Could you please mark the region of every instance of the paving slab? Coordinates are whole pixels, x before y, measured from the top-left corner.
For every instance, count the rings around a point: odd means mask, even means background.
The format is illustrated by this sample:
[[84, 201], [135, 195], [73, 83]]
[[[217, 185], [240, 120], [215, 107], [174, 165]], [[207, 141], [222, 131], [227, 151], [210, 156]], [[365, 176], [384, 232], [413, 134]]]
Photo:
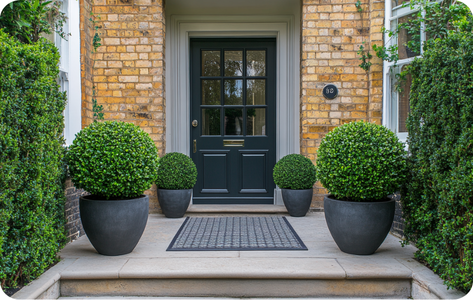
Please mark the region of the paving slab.
[[226, 278], [239, 278], [250, 279], [254, 278], [275, 279], [345, 279], [346, 275], [344, 270], [340, 266], [335, 259], [317, 258], [287, 258], [283, 259], [277, 258], [201, 258], [197, 259], [191, 258], [149, 258], [145, 259], [129, 259], [120, 271], [119, 278], [217, 278], [221, 279]]
[[119, 257], [113, 257], [100, 255], [95, 257], [83, 257], [79, 258], [61, 272], [61, 279], [68, 279], [72, 278], [77, 279], [90, 279], [113, 278], [119, 278], [119, 272], [128, 260], [127, 258]]
[[366, 255], [367, 256], [345, 257], [336, 259], [340, 265], [345, 271], [348, 279], [360, 279], [395, 278], [400, 279], [412, 277], [412, 271], [394, 258], [377, 256], [379, 257], [373, 257]]

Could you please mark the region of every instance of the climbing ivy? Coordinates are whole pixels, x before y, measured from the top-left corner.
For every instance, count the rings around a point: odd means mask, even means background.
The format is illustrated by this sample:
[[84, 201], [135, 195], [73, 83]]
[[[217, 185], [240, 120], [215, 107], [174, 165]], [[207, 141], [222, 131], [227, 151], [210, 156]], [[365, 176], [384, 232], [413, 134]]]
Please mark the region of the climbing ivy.
[[[89, 20], [92, 22], [94, 30], [94, 35], [92, 39], [92, 48], [93, 46], [92, 54], [96, 54], [98, 47], [102, 46], [101, 45], [101, 40], [100, 36], [98, 32], [99, 28], [98, 23], [99, 21], [96, 19], [100, 19], [100, 15], [96, 15], [92, 12], [90, 12], [90, 16]], [[97, 96], [97, 89], [95, 83], [92, 87], [92, 102], [93, 108], [92, 106], [94, 122], [98, 120], [104, 120], [103, 106], [98, 104], [96, 96]], [[96, 60], [94, 58], [94, 65]]]

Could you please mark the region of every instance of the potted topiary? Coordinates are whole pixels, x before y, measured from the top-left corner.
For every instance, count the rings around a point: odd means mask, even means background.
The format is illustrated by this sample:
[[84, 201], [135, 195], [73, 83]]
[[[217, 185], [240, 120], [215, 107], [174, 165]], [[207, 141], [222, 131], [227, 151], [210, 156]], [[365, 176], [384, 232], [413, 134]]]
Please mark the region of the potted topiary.
[[387, 196], [396, 192], [406, 177], [406, 153], [404, 146], [393, 132], [383, 126], [361, 121], [346, 124], [336, 128], [325, 136], [321, 143], [317, 153], [316, 167], [319, 180], [330, 194], [324, 198], [324, 211], [327, 224], [333, 238], [341, 251], [352, 254], [367, 255], [375, 252], [385, 239], [391, 227], [394, 217], [395, 201]]
[[285, 156], [277, 162], [273, 170], [273, 177], [275, 184], [281, 188], [282, 196], [285, 206], [291, 216], [296, 217], [301, 217], [306, 215], [310, 207], [313, 193], [313, 186], [316, 181], [316, 170], [314, 165], [311, 160], [299, 154], [290, 154]]
[[197, 179], [197, 169], [192, 159], [184, 154], [176, 152], [168, 153], [161, 158], [157, 176], [156, 184], [158, 188], [157, 193], [159, 203], [164, 214], [167, 218], [179, 218], [183, 217], [189, 205], [193, 188]]
[[158, 164], [158, 152], [154, 143], [149, 136], [137, 126], [130, 123], [114, 121], [94, 122], [79, 132], [69, 149], [66, 157], [71, 178], [76, 188], [84, 189], [92, 195], [80, 197], [80, 215], [83, 227], [91, 243], [100, 254], [107, 255], [120, 255], [130, 253], [136, 246], [146, 226], [149, 208], [149, 198], [142, 193], [150, 188], [156, 177], [156, 171]]

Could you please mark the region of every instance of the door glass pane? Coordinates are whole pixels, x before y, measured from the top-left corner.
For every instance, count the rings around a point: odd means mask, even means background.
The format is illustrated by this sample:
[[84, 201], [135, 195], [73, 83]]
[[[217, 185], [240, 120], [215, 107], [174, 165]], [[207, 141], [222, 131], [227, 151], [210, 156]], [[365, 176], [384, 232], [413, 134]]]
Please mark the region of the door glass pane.
[[[398, 47], [399, 59], [405, 59], [413, 57], [420, 55], [420, 41], [420, 31], [416, 34], [408, 33], [407, 29], [400, 29], [398, 36]], [[415, 18], [415, 13], [410, 15], [399, 18], [398, 23], [406, 23]], [[414, 41], [415, 38], [417, 40], [415, 49], [411, 49], [408, 45], [408, 41]]]
[[248, 108], [247, 111], [247, 134], [245, 135], [252, 136], [266, 135], [265, 120], [265, 113], [266, 109], [264, 108]]
[[224, 52], [225, 64], [225, 76], [242, 76], [243, 72], [243, 52], [241, 51], [226, 51]]
[[265, 76], [266, 70], [266, 51], [264, 50], [251, 50], [247, 51], [247, 64], [246, 62], [247, 68], [247, 76]]
[[[402, 83], [402, 87], [401, 85], [402, 90], [399, 94], [399, 100], [398, 107], [399, 111], [398, 116], [398, 128], [399, 132], [407, 132], [406, 122], [408, 115], [410, 111], [410, 103], [409, 99], [410, 91], [412, 83], [412, 77], [409, 73], [406, 77], [406, 81]], [[403, 71], [406, 66], [403, 66], [401, 71]]]
[[243, 126], [242, 109], [240, 108], [234, 108], [228, 109], [229, 108], [225, 109], [224, 130], [224, 135], [242, 135], [243, 133]]
[[202, 76], [220, 76], [220, 51], [202, 51]]
[[242, 91], [242, 80], [225, 80], [225, 87], [224, 85], [225, 91], [224, 100], [225, 100], [224, 104], [227, 105], [241, 105], [243, 104]]
[[202, 80], [202, 105], [219, 105], [221, 104], [220, 99], [220, 80]]
[[254, 79], [250, 80], [247, 80], [247, 97], [246, 104], [249, 105], [264, 105], [266, 104], [265, 99], [265, 80], [263, 79]]
[[220, 109], [214, 108], [210, 109], [202, 109], [202, 135], [220, 135]]

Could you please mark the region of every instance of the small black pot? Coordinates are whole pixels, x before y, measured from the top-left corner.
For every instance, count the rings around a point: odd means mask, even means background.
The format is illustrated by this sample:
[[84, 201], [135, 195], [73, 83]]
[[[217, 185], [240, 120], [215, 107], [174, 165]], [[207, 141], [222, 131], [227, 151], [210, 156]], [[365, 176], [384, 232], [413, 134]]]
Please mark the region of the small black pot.
[[162, 210], [164, 215], [169, 218], [179, 218], [183, 217], [189, 206], [190, 201], [191, 197], [192, 189], [173, 190], [167, 189], [158, 189], [157, 191], [158, 201]]
[[309, 189], [296, 190], [290, 189], [281, 189], [282, 193], [282, 197], [286, 208], [291, 216], [296, 217], [302, 217], [306, 215], [309, 210], [312, 199], [313, 191], [312, 187]]
[[114, 200], [103, 200], [91, 195], [80, 197], [80, 216], [84, 230], [89, 240], [99, 254], [113, 256], [126, 254], [132, 252], [139, 241], [143, 233], [147, 223], [149, 210], [149, 200], [148, 196], [144, 195], [134, 199]]
[[389, 232], [394, 218], [395, 206], [395, 200], [392, 199], [380, 202], [354, 202], [337, 200], [327, 195], [324, 199], [324, 210], [327, 225], [332, 236], [341, 251], [351, 254], [364, 255], [373, 254], [384, 241]]

